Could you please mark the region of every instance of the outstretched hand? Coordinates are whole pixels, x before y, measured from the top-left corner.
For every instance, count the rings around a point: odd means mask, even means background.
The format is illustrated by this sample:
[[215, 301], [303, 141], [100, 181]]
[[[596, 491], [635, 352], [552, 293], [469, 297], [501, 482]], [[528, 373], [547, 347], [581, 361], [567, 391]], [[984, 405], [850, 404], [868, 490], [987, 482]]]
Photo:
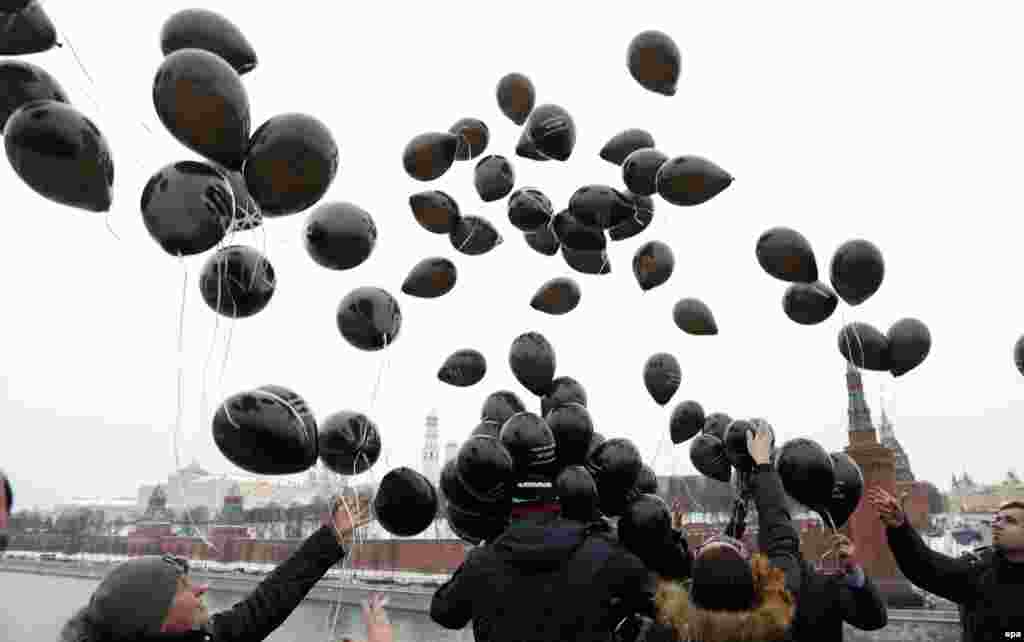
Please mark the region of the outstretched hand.
[[340, 497], [335, 498], [332, 513], [332, 526], [338, 538], [342, 543], [346, 543], [350, 540], [355, 529], [367, 525], [373, 521], [370, 509], [369, 502], [361, 499], [350, 501]]
[[384, 608], [388, 602], [388, 597], [379, 593], [373, 593], [369, 599], [362, 602], [362, 611], [367, 630], [367, 642], [393, 642], [393, 631], [387, 614]]
[[865, 496], [868, 501], [877, 512], [881, 521], [889, 528], [893, 528], [901, 526], [906, 522], [906, 516], [898, 500], [892, 495], [878, 486], [874, 486], [868, 490]]
[[756, 432], [746, 432], [748, 453], [757, 465], [766, 464], [771, 462], [771, 454], [773, 437], [771, 432], [767, 428], [762, 426], [758, 426]]

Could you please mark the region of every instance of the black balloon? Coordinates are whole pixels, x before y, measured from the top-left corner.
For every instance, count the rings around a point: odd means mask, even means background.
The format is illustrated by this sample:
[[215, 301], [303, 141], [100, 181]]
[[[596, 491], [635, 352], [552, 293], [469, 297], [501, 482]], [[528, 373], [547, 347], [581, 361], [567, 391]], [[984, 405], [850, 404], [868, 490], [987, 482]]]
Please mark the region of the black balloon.
[[887, 332], [889, 369], [891, 374], [898, 377], [912, 370], [922, 363], [929, 353], [931, 346], [931, 338], [930, 331], [924, 323], [914, 318], [904, 318], [893, 324]]
[[489, 541], [498, 536], [508, 528], [509, 516], [508, 512], [495, 514], [476, 511], [464, 508], [453, 503], [449, 503], [446, 507], [446, 518], [449, 525], [455, 534], [466, 542], [476, 545]]
[[231, 318], [245, 318], [256, 314], [267, 307], [276, 289], [276, 279], [273, 267], [261, 253], [250, 247], [237, 245], [222, 248], [209, 258], [204, 265], [200, 276], [200, 289], [202, 297], [210, 308], [222, 315]]
[[576, 218], [567, 208], [555, 215], [551, 223], [551, 227], [562, 247], [577, 251], [601, 252], [607, 248], [607, 241], [604, 231], [599, 228], [585, 225]]
[[649, 241], [638, 248], [633, 257], [632, 267], [634, 275], [641, 289], [646, 292], [667, 282], [674, 271], [674, 254], [668, 245], [660, 241]]
[[624, 195], [633, 202], [634, 210], [633, 216], [607, 231], [609, 238], [614, 241], [620, 241], [633, 237], [647, 228], [653, 219], [654, 207], [653, 199], [648, 196], [639, 195], [627, 191]]
[[15, 10], [0, 14], [0, 55], [26, 55], [45, 52], [58, 45], [56, 38], [56, 29], [48, 15], [38, 1], [32, 1]]
[[[513, 414], [503, 425], [498, 437], [512, 457], [515, 466], [517, 481], [537, 481], [550, 480], [556, 470], [556, 443], [554, 434], [543, 418], [531, 412], [526, 411]], [[514, 497], [522, 497], [529, 492], [524, 489], [518, 488], [512, 492]]]
[[462, 217], [453, 227], [449, 235], [449, 240], [453, 248], [463, 254], [470, 256], [479, 256], [492, 250], [503, 242], [503, 238], [495, 227], [485, 218], [470, 215]]
[[477, 157], [487, 148], [489, 140], [489, 129], [483, 121], [473, 118], [463, 118], [458, 121], [449, 129], [449, 133], [456, 135], [458, 139], [456, 154], [456, 160], [469, 160]]
[[634, 492], [638, 494], [656, 494], [658, 491], [658, 485], [657, 476], [653, 469], [647, 465], [643, 464], [636, 483], [634, 487]]
[[718, 335], [718, 327], [710, 308], [700, 300], [695, 298], [684, 298], [676, 303], [672, 311], [673, 320], [677, 327], [688, 334], [699, 336]]
[[224, 237], [231, 223], [235, 209], [234, 195], [228, 178], [221, 172], [208, 164], [194, 161], [182, 161], [165, 166], [150, 178], [143, 190], [140, 205], [144, 224], [151, 237], [171, 256], [199, 254], [216, 246]]
[[226, 60], [240, 76], [253, 70], [257, 65], [258, 59], [252, 46], [238, 28], [224, 16], [208, 10], [200, 9], [186, 9], [173, 14], [163, 25], [160, 36], [161, 52], [166, 56], [178, 50], [191, 48], [204, 50], [217, 55]]
[[[155, 76], [152, 94], [154, 105], [161, 122], [176, 139], [191, 150], [233, 171], [241, 170], [246, 159], [251, 124], [249, 98], [238, 74], [221, 56], [199, 49], [192, 48], [178, 50], [165, 57]], [[246, 167], [246, 181], [254, 197], [267, 210], [261, 190], [256, 189]]]
[[494, 497], [492, 501], [481, 501], [470, 492], [460, 478], [457, 467], [458, 459], [454, 458], [446, 463], [439, 476], [439, 489], [449, 504], [455, 504], [461, 508], [491, 514], [499, 513], [507, 510], [511, 506], [510, 495]]
[[480, 382], [486, 374], [486, 361], [484, 355], [473, 349], [461, 349], [448, 356], [436, 374], [440, 381], [456, 387], [468, 387]]
[[7, 121], [12, 114], [21, 107], [36, 100], [47, 100], [69, 104], [70, 100], [59, 82], [45, 70], [33, 64], [18, 60], [2, 60], [0, 64], [0, 132], [2, 132]]
[[828, 286], [819, 281], [812, 283], [792, 283], [785, 291], [782, 303], [785, 315], [795, 322], [804, 325], [812, 325], [820, 323], [828, 319], [835, 310], [838, 304], [838, 297]]
[[287, 399], [273, 390], [257, 389], [235, 394], [224, 401], [217, 410], [211, 424], [215, 443], [222, 454], [235, 465], [248, 472], [259, 475], [279, 475], [301, 473], [314, 465], [318, 455], [317, 429], [304, 402], [296, 396]]
[[348, 202], [335, 202], [320, 204], [310, 215], [305, 225], [304, 236], [306, 250], [316, 263], [325, 268], [336, 270], [344, 270], [354, 268], [367, 260], [376, 246], [378, 231], [372, 216], [360, 207]]
[[540, 287], [531, 300], [530, 305], [533, 309], [553, 315], [561, 315], [572, 311], [579, 303], [581, 296], [579, 285], [573, 279], [565, 277], [558, 277], [548, 281]]
[[539, 151], [530, 137], [528, 131], [524, 129], [516, 145], [515, 152], [517, 156], [531, 160], [543, 162], [551, 160]]
[[451, 196], [441, 190], [431, 190], [417, 193], [409, 196], [409, 203], [416, 221], [427, 231], [438, 234], [450, 234], [460, 220], [461, 216], [458, 204]]
[[815, 441], [804, 438], [796, 438], [788, 441], [779, 449], [775, 465], [785, 490], [797, 502], [814, 510], [821, 510], [829, 505], [835, 483], [835, 475], [833, 463], [828, 453]]
[[373, 287], [359, 287], [352, 291], [340, 302], [337, 312], [337, 325], [342, 335], [350, 345], [364, 351], [376, 351], [391, 345], [396, 340], [401, 328], [402, 316], [398, 302], [384, 289]]
[[326, 193], [336, 177], [339, 165], [339, 149], [330, 131], [318, 118], [300, 113], [288, 113], [273, 117], [261, 125], [254, 133], [248, 148], [244, 169], [246, 183], [253, 197], [261, 206], [264, 216], [277, 217], [299, 213], [316, 204]]
[[622, 165], [622, 175], [625, 186], [632, 192], [639, 195], [649, 196], [657, 193], [657, 174], [663, 164], [669, 160], [667, 156], [651, 146], [633, 151], [624, 161]]
[[263, 220], [261, 208], [249, 192], [244, 180], [244, 176], [239, 172], [232, 171], [226, 168], [221, 168], [222, 172], [228, 177], [235, 199], [235, 207], [233, 217], [228, 232], [234, 232], [251, 230], [260, 226]]
[[[0, 13], [15, 13], [22, 10], [28, 6], [33, 0], [0, 0]], [[10, 507], [10, 499], [8, 499], [9, 505]]]
[[375, 423], [364, 414], [352, 411], [344, 410], [335, 413], [326, 418], [319, 427], [319, 456], [324, 465], [335, 473], [345, 476], [359, 475], [370, 469], [377, 461], [381, 453], [382, 446], [380, 433]]
[[759, 237], [755, 249], [758, 262], [764, 271], [775, 278], [792, 283], [814, 283], [818, 278], [818, 270], [815, 256], [809, 241], [797, 231], [787, 227], [776, 227], [768, 230]]
[[509, 365], [518, 382], [535, 395], [542, 396], [549, 392], [556, 368], [556, 357], [553, 347], [544, 336], [537, 332], [528, 332], [520, 335], [512, 342], [509, 354]]
[[593, 424], [587, 408], [579, 403], [570, 402], [559, 405], [545, 414], [545, 421], [555, 437], [558, 468], [577, 464], [581, 465], [585, 463], [594, 433]]
[[487, 435], [495, 438], [499, 438], [502, 424], [496, 421], [488, 420], [483, 420], [472, 430], [471, 435]]
[[617, 516], [622, 514], [639, 477], [642, 465], [642, 461], [638, 449], [629, 439], [613, 438], [603, 442], [590, 452], [585, 465], [597, 484], [602, 511], [609, 516]]
[[305, 400], [293, 390], [279, 385], [271, 384], [267, 384], [258, 387], [256, 390], [260, 392], [265, 396], [269, 395], [273, 398], [289, 405], [295, 412], [298, 418], [309, 434], [316, 435], [318, 429], [316, 420], [309, 406]]
[[456, 471], [460, 482], [467, 492], [479, 502], [488, 503], [497, 503], [511, 496], [512, 483], [515, 475], [515, 465], [512, 457], [499, 438], [481, 435], [475, 435], [467, 439], [460, 448], [456, 460]]
[[616, 226], [633, 217], [635, 212], [634, 203], [624, 195], [613, 188], [605, 185], [589, 185], [579, 188], [570, 198], [568, 210], [575, 220], [586, 227], [608, 229]]
[[496, 89], [497, 102], [503, 114], [517, 125], [523, 125], [534, 108], [536, 97], [535, 89], [529, 78], [519, 73], [510, 73], [500, 79]]
[[681, 372], [678, 360], [672, 355], [668, 353], [655, 353], [645, 363], [643, 371], [643, 378], [646, 389], [657, 404], [663, 406], [669, 402], [678, 389], [681, 381]]
[[627, 67], [632, 77], [645, 89], [667, 96], [675, 95], [681, 71], [681, 54], [675, 42], [665, 33], [655, 30], [648, 30], [640, 33], [631, 40], [627, 52]]
[[393, 535], [404, 537], [411, 537], [420, 533], [427, 529], [437, 516], [438, 510], [438, 495], [431, 482], [421, 473], [406, 467], [398, 467], [387, 473], [381, 481], [374, 499], [374, 513], [380, 526]]
[[881, 252], [873, 243], [862, 239], [856, 239], [847, 242], [838, 248], [832, 258], [830, 269], [831, 284], [838, 296], [851, 306], [859, 305], [868, 299], [879, 289], [884, 277], [885, 267]]
[[485, 202], [492, 202], [503, 198], [510, 193], [515, 183], [515, 174], [511, 163], [505, 157], [498, 155], [490, 155], [481, 159], [474, 168], [474, 186], [480, 198]]
[[828, 513], [837, 529], [843, 527], [855, 511], [861, 500], [864, 489], [864, 481], [861, 469], [857, 463], [845, 453], [839, 452], [829, 453], [833, 464], [835, 480], [831, 498], [827, 508]]
[[541, 399], [542, 414], [546, 417], [553, 410], [562, 405], [570, 403], [576, 403], [585, 407], [587, 403], [587, 396], [585, 390], [579, 382], [571, 377], [564, 376], [555, 378], [552, 382], [551, 391]]
[[536, 252], [545, 256], [553, 256], [557, 254], [561, 246], [560, 242], [555, 234], [552, 225], [545, 225], [529, 232], [524, 232], [524, 238], [528, 246]]
[[703, 433], [698, 435], [691, 441], [690, 452], [691, 462], [698, 471], [707, 477], [727, 484], [731, 477], [731, 466], [727, 458], [723, 441], [713, 434]]
[[678, 403], [672, 413], [670, 420], [670, 437], [673, 444], [678, 445], [692, 438], [701, 432], [705, 424], [705, 417], [703, 407], [696, 401], [689, 400]]
[[628, 156], [639, 149], [655, 147], [655, 142], [652, 135], [647, 130], [636, 128], [631, 128], [614, 135], [599, 151], [600, 158], [615, 165], [622, 165]]
[[587, 462], [591, 457], [596, 451], [598, 447], [606, 441], [604, 435], [595, 431], [591, 439], [591, 441], [587, 451]]
[[548, 158], [560, 161], [568, 160], [573, 150], [576, 139], [576, 131], [574, 121], [566, 110], [556, 105], [547, 104], [536, 107], [531, 113], [525, 127], [530, 139], [538, 151]]
[[509, 198], [508, 205], [508, 215], [510, 223], [521, 231], [528, 232], [547, 225], [553, 216], [553, 209], [550, 200], [539, 190], [531, 188], [525, 188], [514, 191]]
[[[726, 456], [732, 466], [741, 473], [749, 473], [753, 471], [755, 463], [749, 452], [747, 441], [747, 434], [757, 434], [757, 428], [753, 422], [739, 419], [731, 422], [726, 430], [724, 441]], [[763, 422], [771, 436], [773, 447], [774, 445], [774, 433], [769, 424]]]
[[672, 521], [669, 508], [662, 498], [652, 493], [644, 493], [633, 499], [625, 509], [617, 524], [618, 539], [624, 547], [635, 554], [640, 555], [657, 547], [668, 539], [672, 532]]
[[581, 465], [571, 465], [565, 467], [555, 479], [554, 488], [559, 499], [561, 516], [567, 519], [588, 523], [599, 517], [599, 497], [597, 487], [592, 475]]
[[407, 145], [403, 153], [403, 166], [408, 175], [417, 180], [424, 181], [434, 180], [442, 176], [454, 164], [460, 138], [450, 133], [431, 132], [415, 136]]
[[712, 435], [724, 441], [726, 432], [728, 425], [732, 423], [732, 419], [728, 414], [720, 412], [715, 412], [706, 416], [702, 430], [702, 434], [707, 434]]
[[889, 344], [887, 337], [870, 324], [859, 322], [854, 322], [841, 329], [838, 338], [839, 353], [848, 361], [852, 362], [855, 366], [869, 370], [886, 372], [890, 369]]
[[488, 395], [483, 404], [481, 410], [481, 421], [493, 421], [502, 426], [513, 414], [525, 411], [525, 406], [521, 400], [514, 392], [503, 390], [499, 390]]
[[105, 138], [92, 121], [67, 104], [53, 101], [34, 101], [23, 106], [10, 115], [4, 128], [4, 142], [6, 154], [11, 166], [25, 184], [38, 194], [54, 202], [93, 212], [107, 212], [111, 208], [114, 169], [109, 147]]
[[701, 204], [711, 199], [729, 187], [734, 179], [729, 173], [707, 159], [695, 156], [682, 156], [666, 161], [658, 171], [656, 180], [658, 194], [667, 201], [677, 206], [692, 206]]
[[1015, 344], [1013, 352], [1014, 362], [1019, 372], [1024, 376], [1024, 335], [1022, 335]]
[[451, 291], [457, 282], [457, 270], [455, 265], [448, 259], [441, 257], [434, 257], [421, 260], [410, 272], [402, 284], [401, 291], [407, 295], [422, 298], [437, 298]]

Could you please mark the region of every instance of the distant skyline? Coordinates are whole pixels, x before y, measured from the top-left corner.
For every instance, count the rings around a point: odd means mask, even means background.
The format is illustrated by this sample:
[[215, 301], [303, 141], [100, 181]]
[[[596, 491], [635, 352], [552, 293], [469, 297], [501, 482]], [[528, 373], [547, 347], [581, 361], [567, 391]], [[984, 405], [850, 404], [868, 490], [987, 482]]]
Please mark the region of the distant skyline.
[[[864, 372], [865, 395], [877, 426], [881, 396], [916, 476], [946, 490], [954, 473], [993, 483], [1019, 464], [1024, 445], [1024, 379], [1013, 366], [1012, 347], [1024, 330], [1024, 307], [1020, 295], [1020, 121], [1024, 100], [1016, 81], [1024, 51], [1014, 17], [931, 4], [867, 2], [852, 8], [791, 2], [744, 4], [634, 2], [616, 11], [582, 13], [575, 4], [523, 0], [501, 14], [464, 2], [394, 4], [314, 5], [297, 12], [235, 0], [209, 0], [200, 4], [233, 20], [255, 47], [260, 64], [242, 79], [250, 100], [253, 130], [272, 116], [298, 110], [326, 123], [340, 149], [340, 172], [322, 202], [349, 201], [371, 213], [379, 231], [378, 245], [365, 264], [340, 273], [317, 266], [303, 248], [302, 230], [310, 211], [272, 220], [231, 240], [264, 251], [278, 274], [277, 290], [265, 311], [237, 322], [217, 318], [199, 296], [198, 277], [211, 252], [177, 261], [147, 234], [139, 209], [142, 187], [165, 164], [198, 158], [165, 131], [151, 102], [153, 79], [161, 61], [159, 33], [165, 18], [192, 3], [159, 0], [116, 7], [116, 32], [87, 3], [46, 4], [66, 46], [24, 59], [46, 69], [109, 140], [115, 165], [114, 205], [109, 217], [57, 205], [32, 192], [4, 161], [0, 174], [6, 225], [0, 241], [5, 306], [0, 335], [0, 467], [13, 479], [16, 509], [80, 495], [116, 496], [196, 459], [211, 473], [241, 474], [214, 445], [209, 422], [217, 405], [230, 394], [272, 382], [302, 394], [319, 419], [344, 409], [366, 412], [380, 426], [385, 453], [365, 478], [380, 479], [391, 467], [418, 465], [426, 412], [437, 407], [443, 442], [470, 434], [487, 393], [507, 388], [538, 412], [540, 402], [515, 381], [508, 365], [509, 346], [524, 331], [541, 331], [556, 348], [558, 376], [573, 376], [584, 384], [597, 431], [632, 439], [659, 473], [693, 474], [686, 444], [656, 455], [676, 403], [694, 398], [709, 412], [768, 419], [780, 440], [809, 436], [831, 451], [847, 445], [845, 365], [836, 345], [843, 324], [862, 320], [884, 331], [901, 317], [919, 317], [930, 329], [934, 346], [923, 365], [902, 377]], [[445, 131], [463, 116], [481, 118], [491, 130], [487, 154], [505, 155], [515, 167], [516, 188], [536, 186], [561, 209], [576, 189], [592, 183], [622, 188], [621, 169], [597, 157], [606, 140], [627, 128], [647, 128], [665, 155], [702, 155], [734, 175], [735, 182], [715, 199], [695, 207], [676, 207], [656, 196], [653, 222], [641, 236], [609, 244], [611, 275], [582, 275], [529, 249], [508, 220], [506, 199], [484, 204], [473, 189], [473, 161], [458, 162], [439, 180], [422, 183], [404, 174], [400, 156], [408, 140], [425, 131]], [[758, 235], [774, 226], [790, 226], [809, 238], [824, 278], [834, 249], [851, 238], [866, 238], [881, 248], [887, 270], [880, 291], [859, 307], [841, 306], [820, 326], [798, 326], [785, 316], [780, 302], [787, 285], [762, 272], [753, 253]], [[568, 163], [527, 161], [513, 153], [522, 130], [501, 114], [494, 99], [497, 81], [509, 72], [524, 72], [535, 84], [538, 102], [562, 105], [576, 121], [577, 144]], [[360, 352], [341, 339], [335, 309], [349, 290], [366, 285], [386, 288], [402, 306], [403, 326], [394, 344], [379, 353]], [[485, 216], [505, 240], [485, 256], [465, 256], [414, 222], [409, 195], [436, 188], [454, 196], [464, 214]], [[672, 98], [645, 91], [628, 75], [625, 58], [630, 39], [647, 28], [668, 32], [683, 53], [679, 92]], [[458, 285], [442, 298], [427, 301], [402, 295], [400, 285], [419, 259], [446, 256], [458, 265]], [[631, 273], [632, 254], [650, 239], [672, 246], [677, 267], [667, 284], [642, 293]], [[668, 405], [660, 408], [645, 391], [640, 372], [649, 355], [674, 353], [682, 367], [682, 386]], [[435, 373], [450, 352], [475, 347], [486, 356], [489, 370], [481, 383], [464, 390], [439, 383]], [[542, 283], [557, 276], [572, 276], [583, 290], [579, 307], [554, 318], [531, 309], [528, 302]], [[674, 327], [670, 310], [683, 297], [699, 297], [713, 310], [720, 335], [688, 336]], [[179, 364], [184, 378], [180, 442], [175, 450]], [[176, 350], [185, 277], [184, 350]], [[95, 83], [78, 68], [71, 44]]]

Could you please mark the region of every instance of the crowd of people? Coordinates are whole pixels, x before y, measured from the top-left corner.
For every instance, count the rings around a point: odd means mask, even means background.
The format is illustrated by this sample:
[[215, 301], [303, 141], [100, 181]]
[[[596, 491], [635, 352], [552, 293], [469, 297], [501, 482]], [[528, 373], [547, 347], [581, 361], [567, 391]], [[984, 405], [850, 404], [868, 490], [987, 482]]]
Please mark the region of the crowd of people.
[[[761, 430], [748, 436], [748, 450], [756, 465], [748, 484], [759, 515], [758, 552], [752, 553], [741, 539], [725, 534], [714, 536], [692, 551], [680, 529], [642, 547], [632, 546], [619, 521], [602, 516], [597, 502], [587, 506], [559, 502], [557, 495], [540, 493], [533, 500], [515, 505], [509, 527], [499, 536], [473, 547], [460, 567], [432, 597], [429, 617], [444, 628], [459, 629], [471, 624], [476, 642], [596, 640], [623, 642], [764, 642], [843, 639], [843, 622], [868, 632], [887, 626], [887, 608], [877, 587], [858, 562], [856, 547], [847, 537], [836, 533], [833, 542], [841, 564], [839, 573], [823, 574], [802, 555], [781, 480], [772, 463], [772, 436]], [[265, 639], [289, 617], [310, 591], [353, 545], [353, 532], [373, 519], [368, 505], [347, 511], [338, 499], [329, 522], [311, 536], [244, 599], [225, 611], [210, 614], [203, 599], [208, 586], [191, 581], [187, 560], [165, 555], [136, 558], [118, 565], [103, 578], [89, 600], [63, 624], [60, 642], [113, 642], [135, 640], [234, 642]], [[993, 544], [970, 557], [953, 558], [931, 550], [911, 526], [898, 499], [877, 486], [865, 495], [886, 528], [888, 544], [903, 574], [912, 584], [961, 605], [964, 642], [986, 642], [1011, 639], [1024, 627], [1024, 502], [1008, 502], [993, 515]], [[393, 631], [386, 612], [387, 598], [376, 594], [362, 604], [367, 642], [393, 642]], [[0, 551], [13, 503], [11, 483], [0, 471]]]

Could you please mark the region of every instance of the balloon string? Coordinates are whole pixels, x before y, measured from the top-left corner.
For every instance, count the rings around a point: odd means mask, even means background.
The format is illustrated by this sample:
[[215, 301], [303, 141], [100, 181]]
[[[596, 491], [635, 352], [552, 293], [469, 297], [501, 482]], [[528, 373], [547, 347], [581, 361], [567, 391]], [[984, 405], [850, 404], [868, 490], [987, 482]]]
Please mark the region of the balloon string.
[[[61, 35], [66, 42], [78, 66], [89, 82], [93, 89], [99, 90], [98, 85], [84, 64], [66, 31], [60, 30]], [[155, 136], [153, 132], [143, 120], [138, 120], [139, 123], [151, 136]], [[90, 98], [96, 105], [98, 110], [103, 111], [102, 106], [96, 98], [89, 92]]]
[[461, 253], [463, 249], [476, 234], [478, 230], [481, 226], [480, 224], [475, 224], [471, 232], [467, 237], [460, 245], [456, 250]]
[[120, 243], [121, 239], [116, 233], [113, 229], [110, 223], [110, 218], [111, 214], [108, 210], [104, 217], [104, 221], [108, 232]]
[[[216, 311], [214, 318], [214, 324], [210, 346], [204, 366], [201, 379], [200, 426], [204, 425], [207, 422], [209, 401], [208, 390], [208, 374], [210, 365], [215, 349], [217, 336], [219, 328], [220, 313], [223, 295], [222, 280], [219, 277], [216, 284], [217, 290], [215, 303]], [[222, 262], [226, 259], [218, 255], [217, 260], [218, 264], [215, 270], [215, 278], [219, 276]]]
[[184, 484], [184, 477], [180, 474], [181, 468], [181, 456], [182, 424], [184, 405], [184, 327], [186, 300], [187, 300], [188, 272], [183, 256], [179, 253], [178, 260], [181, 266], [183, 275], [182, 290], [179, 311], [177, 345], [177, 404], [174, 435], [174, 449], [175, 471], [179, 479], [179, 491], [181, 495], [181, 508], [190, 531], [197, 533], [206, 545], [214, 551], [218, 550], [195, 525], [186, 504]]

